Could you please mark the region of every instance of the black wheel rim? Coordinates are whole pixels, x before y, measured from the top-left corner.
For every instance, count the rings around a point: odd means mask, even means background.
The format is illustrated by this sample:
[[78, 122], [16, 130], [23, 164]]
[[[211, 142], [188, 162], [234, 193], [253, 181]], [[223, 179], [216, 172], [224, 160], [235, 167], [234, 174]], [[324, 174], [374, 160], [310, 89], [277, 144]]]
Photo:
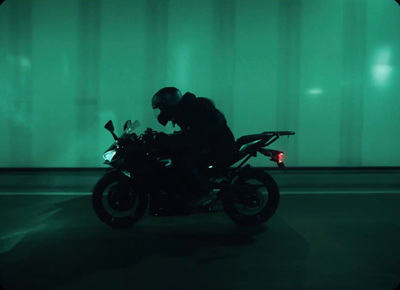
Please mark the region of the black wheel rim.
[[241, 214], [246, 215], [256, 215], [262, 211], [268, 201], [268, 190], [265, 183], [256, 179], [238, 180], [233, 184], [232, 205], [235, 210]]
[[105, 209], [108, 213], [114, 217], [119, 218], [127, 217], [132, 216], [137, 208], [138, 204], [138, 199], [136, 194], [132, 187], [120, 183], [116, 181], [117, 182], [112, 183], [105, 188], [102, 198], [102, 203]]

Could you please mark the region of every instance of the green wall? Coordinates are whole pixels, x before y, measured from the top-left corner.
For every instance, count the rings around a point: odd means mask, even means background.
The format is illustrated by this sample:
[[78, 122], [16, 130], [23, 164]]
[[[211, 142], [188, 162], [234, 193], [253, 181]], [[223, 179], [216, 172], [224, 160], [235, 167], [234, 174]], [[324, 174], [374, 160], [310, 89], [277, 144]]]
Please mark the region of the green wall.
[[[126, 118], [142, 122], [139, 133], [148, 127], [169, 132], [175, 129], [157, 125], [150, 104], [151, 97], [160, 87], [171, 86], [213, 99], [226, 117], [236, 137], [271, 130], [291, 130], [296, 132], [295, 137], [281, 139], [270, 147], [285, 151], [287, 166], [400, 166], [400, 10], [400, 6], [393, 0], [122, 0], [115, 1], [92, 0], [7, 0], [0, 7], [0, 167], [102, 167], [101, 155], [113, 140], [103, 126], [111, 118], [119, 132]], [[254, 165], [267, 166], [274, 165], [261, 156], [253, 161]]]

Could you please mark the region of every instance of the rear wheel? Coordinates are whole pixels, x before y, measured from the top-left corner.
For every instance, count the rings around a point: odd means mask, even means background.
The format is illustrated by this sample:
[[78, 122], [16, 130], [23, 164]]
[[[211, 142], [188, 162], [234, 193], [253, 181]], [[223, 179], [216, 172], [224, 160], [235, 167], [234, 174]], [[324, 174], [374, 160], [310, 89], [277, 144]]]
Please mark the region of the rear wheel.
[[106, 175], [98, 181], [94, 188], [92, 196], [92, 205], [97, 216], [105, 223], [116, 228], [125, 227], [129, 227], [143, 217], [147, 209], [148, 203], [148, 195], [139, 193], [135, 188], [128, 178], [119, 172], [116, 171]]
[[262, 224], [271, 218], [277, 209], [279, 204], [279, 189], [274, 179], [268, 174], [260, 170], [249, 168], [240, 171], [234, 179], [227, 192], [223, 200], [224, 209], [227, 215], [239, 225], [248, 226], [253, 226]]

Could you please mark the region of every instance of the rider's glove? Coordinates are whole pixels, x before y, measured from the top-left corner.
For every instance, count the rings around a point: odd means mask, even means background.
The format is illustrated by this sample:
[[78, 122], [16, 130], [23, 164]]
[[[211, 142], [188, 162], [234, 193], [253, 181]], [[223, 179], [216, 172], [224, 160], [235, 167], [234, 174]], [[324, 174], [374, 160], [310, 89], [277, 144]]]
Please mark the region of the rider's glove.
[[167, 134], [160, 132], [154, 136], [153, 142], [152, 142], [154, 147], [153, 148], [160, 153], [165, 152], [167, 149], [168, 143], [168, 138], [169, 136]]
[[155, 137], [155, 142], [158, 143], [166, 143], [168, 138], [168, 135], [162, 132], [159, 132]]

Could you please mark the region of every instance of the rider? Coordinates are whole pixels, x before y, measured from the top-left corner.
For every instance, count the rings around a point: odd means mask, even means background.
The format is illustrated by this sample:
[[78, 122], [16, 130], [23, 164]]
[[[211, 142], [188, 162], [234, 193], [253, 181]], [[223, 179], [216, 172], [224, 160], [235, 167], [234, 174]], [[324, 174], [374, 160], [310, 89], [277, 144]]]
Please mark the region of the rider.
[[191, 93], [187, 92], [182, 96], [180, 90], [174, 87], [166, 87], [159, 90], [152, 98], [152, 105], [159, 123], [165, 126], [170, 120], [173, 125], [177, 124], [181, 128], [180, 134], [164, 135], [167, 143], [173, 152], [179, 156], [175, 161], [182, 170], [184, 177], [190, 180], [194, 188], [198, 189], [197, 195], [192, 203], [193, 207], [205, 205], [217, 198], [212, 194], [211, 188], [207, 181], [202, 178], [199, 171], [199, 167], [204, 164], [223, 165], [228, 165], [234, 156], [235, 148], [234, 150], [235, 139], [233, 134], [228, 126], [224, 115], [218, 110], [210, 99], [198, 97]]

